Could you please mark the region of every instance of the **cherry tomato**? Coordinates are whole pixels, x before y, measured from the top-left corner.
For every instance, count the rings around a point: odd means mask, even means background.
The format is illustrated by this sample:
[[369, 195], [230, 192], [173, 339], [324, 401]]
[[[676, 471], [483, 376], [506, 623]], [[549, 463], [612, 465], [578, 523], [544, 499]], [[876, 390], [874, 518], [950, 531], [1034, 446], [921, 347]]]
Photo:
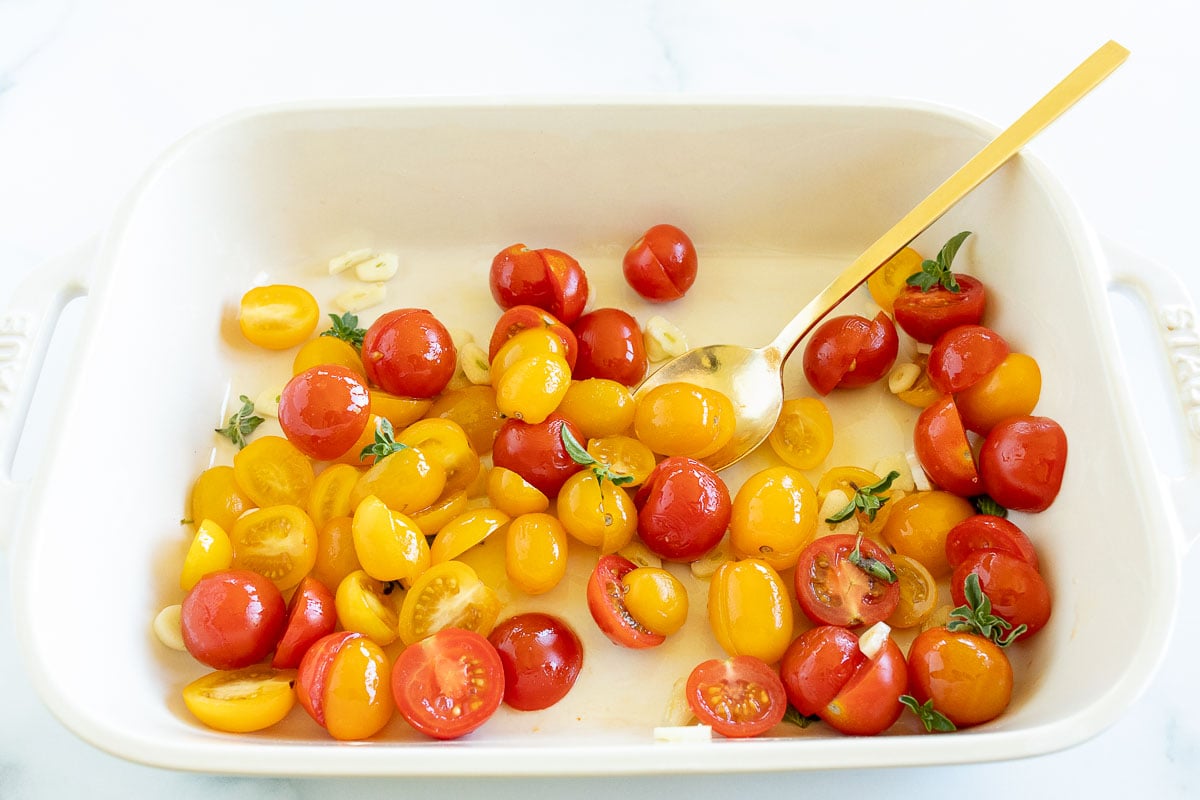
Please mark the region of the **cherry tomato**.
[[285, 438], [277, 436], [263, 436], [252, 441], [234, 455], [233, 462], [234, 475], [239, 487], [259, 507], [287, 504], [303, 506], [314, 480], [314, 471], [311, 461]]
[[984, 637], [969, 632], [952, 632], [940, 626], [921, 632], [911, 644], [908, 656], [909, 693], [921, 704], [933, 700], [933, 708], [959, 727], [981, 724], [999, 716], [1009, 706], [1013, 684], [1012, 667], [1002, 648]]
[[950, 565], [946, 558], [946, 544], [949, 532], [959, 523], [976, 513], [970, 502], [956, 495], [941, 491], [929, 491], [912, 493], [889, 503], [892, 509], [883, 527], [883, 537], [895, 551], [913, 558], [926, 567], [934, 578], [941, 578], [950, 573]]
[[784, 583], [778, 573], [765, 562], [758, 559], [745, 559], [737, 561], [728, 561], [720, 565], [713, 574], [710, 583], [707, 608], [710, 626], [719, 644], [730, 655], [750, 655], [771, 663], [778, 661], [788, 646], [794, 630], [794, 619], [791, 602]]
[[897, 577], [899, 588], [899, 602], [895, 611], [884, 620], [892, 627], [902, 629], [913, 627], [921, 623], [931, 615], [938, 603], [938, 591], [936, 582], [927, 568], [915, 559], [899, 553], [891, 555]]
[[292, 688], [296, 673], [292, 670], [277, 670], [258, 665], [232, 671], [220, 670], [204, 676], [188, 684], [182, 692], [184, 702], [190, 712], [206, 725], [217, 730], [240, 733], [262, 730], [283, 720], [294, 706], [296, 696]]
[[363, 634], [381, 646], [386, 646], [398, 638], [398, 607], [403, 598], [403, 594], [395, 591], [395, 585], [371, 578], [364, 570], [356, 570], [342, 579], [335, 592], [335, 606], [339, 622], [346, 630]]
[[636, 621], [625, 606], [624, 598], [626, 589], [622, 581], [625, 576], [637, 568], [634, 563], [620, 555], [611, 554], [601, 556], [589, 579], [586, 596], [589, 610], [601, 631], [615, 644], [635, 649], [642, 649], [661, 645], [665, 640], [665, 636], [651, 632]]
[[239, 325], [245, 337], [253, 343], [267, 349], [280, 350], [298, 345], [310, 336], [315, 329], [319, 318], [319, 307], [312, 295], [300, 287], [289, 285], [270, 285], [252, 288], [242, 297], [240, 305]]
[[446, 487], [448, 479], [445, 468], [431, 458], [421, 448], [409, 446], [378, 460], [358, 478], [350, 496], [350, 507], [357, 508], [367, 496], [375, 496], [391, 509], [402, 514], [412, 513], [429, 506], [441, 496]]
[[556, 355], [543, 356], [532, 356], [518, 360], [495, 381], [496, 402], [499, 410], [505, 417], [523, 420], [535, 424], [543, 421], [558, 408], [570, 385], [570, 368], [564, 359]]
[[400, 653], [392, 670], [392, 692], [399, 712], [413, 728], [432, 738], [444, 740], [458, 738], [471, 732], [486, 722], [500, 706], [504, 695], [504, 666], [496, 650], [482, 635], [471, 631], [448, 628], [407, 647]]
[[628, 430], [634, 422], [635, 402], [630, 391], [625, 385], [609, 379], [594, 378], [586, 380], [573, 380], [558, 408], [558, 412], [573, 422], [585, 437], [589, 439], [619, 435]]
[[456, 559], [463, 554], [509, 524], [511, 517], [502, 511], [487, 506], [463, 511], [442, 526], [429, 547], [433, 564]]
[[564, 621], [548, 614], [535, 612], [515, 615], [499, 623], [488, 638], [498, 653], [503, 668], [504, 702], [511, 707], [520, 710], [540, 710], [554, 705], [568, 693], [574, 684], [582, 667], [583, 651], [579, 638]]
[[871, 625], [890, 616], [899, 603], [899, 585], [871, 574], [862, 566], [852, 563], [851, 558], [856, 548], [862, 558], [873, 559], [894, 570], [893, 562], [885, 550], [869, 539], [843, 534], [835, 534], [816, 539], [801, 552], [794, 575], [796, 596], [801, 608], [808, 617], [819, 624], [850, 626]]
[[631, 437], [619, 435], [590, 439], [586, 449], [590, 455], [617, 475], [633, 479], [623, 485], [632, 488], [642, 485], [648, 478], [657, 463], [654, 454], [645, 444]]
[[858, 315], [834, 316], [820, 325], [810, 336], [804, 352], [803, 369], [810, 384], [820, 395], [827, 395], [835, 388], [858, 388], [875, 382], [889, 371], [897, 356], [899, 341], [892, 320], [881, 311], [872, 321]]
[[295, 586], [314, 566], [317, 554], [317, 529], [303, 509], [292, 505], [277, 505], [250, 511], [236, 522], [229, 534], [233, 550], [232, 567], [252, 570], [272, 580], [281, 591]]
[[671, 382], [655, 386], [637, 400], [634, 419], [635, 436], [654, 452], [668, 456], [685, 456], [697, 459], [705, 458], [716, 453], [732, 439], [736, 424], [736, 411], [728, 397], [719, 391], [684, 382]]
[[1001, 336], [991, 329], [981, 325], [963, 325], [952, 329], [941, 335], [929, 353], [928, 372], [934, 387], [944, 394], [962, 392], [972, 387], [1001, 364], [1009, 352], [1009, 345]]
[[945, 332], [960, 325], [978, 324], [982, 318], [986, 303], [986, 291], [982, 283], [971, 276], [955, 273], [954, 277], [961, 291], [955, 292], [938, 285], [926, 292], [915, 286], [908, 286], [894, 300], [895, 321], [902, 329], [919, 342], [933, 344]]
[[977, 514], [965, 519], [950, 530], [946, 540], [946, 557], [950, 567], [954, 568], [978, 551], [988, 551], [1003, 552], [1016, 557], [1031, 565], [1035, 570], [1039, 570], [1039, 562], [1033, 544], [1022, 530], [1010, 520], [993, 515]]
[[260, 662], [275, 645], [284, 629], [286, 609], [282, 596], [275, 584], [260, 574], [247, 570], [225, 570], [207, 575], [200, 579], [188, 594], [182, 603], [181, 622], [184, 643], [190, 653], [200, 662], [215, 669], [226, 670], [239, 669]]
[[955, 401], [966, 429], [986, 435], [996, 424], [1008, 417], [1030, 415], [1034, 409], [1040, 396], [1041, 382], [1040, 368], [1034, 358], [1021, 353], [1009, 353], [995, 368], [972, 386], [956, 395]]
[[334, 595], [324, 584], [312, 577], [305, 577], [298, 586], [288, 605], [286, 624], [271, 663], [276, 669], [292, 669], [298, 666], [305, 652], [319, 639], [335, 631], [337, 620]]
[[496, 435], [504, 420], [497, 406], [495, 388], [485, 385], [473, 385], [443, 393], [429, 408], [426, 416], [446, 419], [457, 423], [465, 432], [474, 451], [482, 455], [491, 451]]
[[898, 699], [907, 689], [907, 667], [904, 655], [891, 636], [874, 657], [865, 660], [829, 704], [818, 713], [825, 722], [841, 732], [850, 735], [875, 735], [884, 731], [896, 722], [904, 709]]
[[700, 722], [711, 726], [713, 730], [725, 737], [740, 738], [756, 736], [766, 732], [782, 721], [787, 709], [787, 702], [783, 684], [774, 670], [761, 660], [750, 656], [735, 656], [724, 660], [713, 659], [703, 662], [693, 669], [688, 678], [685, 691], [689, 706]]
[[355, 510], [352, 523], [352, 533], [356, 555], [364, 571], [378, 581], [403, 581], [407, 583], [415, 579], [430, 566], [432, 558], [430, 549], [425, 535], [410, 518], [401, 513], [393, 511], [372, 494], [365, 498]]
[[[373, 413], [388, 420], [396, 431], [402, 430], [423, 417], [431, 410], [433, 400], [426, 398], [403, 397], [383, 391], [377, 388], [370, 388], [369, 392], [371, 400], [371, 409]], [[350, 463], [357, 464], [371, 464], [371, 460], [359, 460], [358, 453], [351, 453], [353, 459]], [[372, 439], [375, 427], [371, 425]], [[443, 415], [430, 413], [430, 417]]]
[[637, 528], [638, 513], [634, 503], [626, 491], [609, 480], [600, 478], [590, 470], [582, 470], [569, 477], [560, 490], [556, 505], [556, 512], [565, 530], [584, 544], [599, 548], [602, 553], [616, 552], [630, 542]]
[[487, 495], [493, 506], [512, 517], [544, 511], [549, 507], [549, 498], [517, 473], [503, 467], [493, 467], [487, 474]]
[[368, 378], [383, 390], [392, 394], [417, 398], [430, 398], [442, 391], [453, 376], [457, 363], [457, 352], [447, 329], [428, 310], [408, 308], [388, 312], [377, 319], [365, 333], [362, 348], [363, 361]]
[[578, 354], [578, 341], [570, 328], [550, 312], [532, 305], [518, 305], [510, 308], [503, 313], [495, 325], [489, 344], [489, 362], [494, 360], [505, 343], [523, 330], [541, 328], [547, 328], [561, 339], [565, 347], [563, 355], [570, 367], [574, 370]]
[[459, 561], [446, 561], [432, 566], [420, 575], [406, 593], [399, 617], [399, 635], [406, 644], [411, 645], [448, 628], [469, 631], [485, 636], [489, 634], [495, 625], [500, 609], [500, 602], [493, 590], [481, 581], [473, 568]]
[[774, 467], [751, 475], [738, 491], [733, 500], [730, 527], [731, 544], [737, 556], [760, 558], [777, 570], [785, 570], [795, 565], [802, 550], [812, 538], [818, 523], [818, 506], [817, 493], [803, 473], [790, 467]]
[[522, 244], [515, 244], [498, 253], [493, 260], [490, 271], [489, 281], [493, 298], [501, 308], [508, 309], [520, 305], [530, 305], [547, 310], [569, 326], [581, 315], [588, 298], [588, 284], [586, 275], [577, 260], [562, 251], [546, 248], [531, 250]]
[[634, 386], [644, 378], [648, 363], [642, 332], [636, 320], [626, 312], [615, 308], [599, 308], [582, 316], [571, 326], [579, 345], [579, 355], [573, 373], [575, 379], [607, 378], [628, 386]]
[[785, 399], [779, 417], [767, 440], [775, 454], [790, 466], [803, 470], [815, 469], [822, 463], [832, 450], [834, 435], [832, 419], [825, 404], [819, 398], [805, 398]]
[[706, 465], [687, 457], [673, 457], [659, 463], [634, 498], [638, 513], [638, 533], [645, 545], [662, 558], [680, 561], [695, 560], [714, 547], [723, 538], [732, 514], [731, 498], [723, 480]]
[[1035, 416], [1011, 417], [996, 425], [988, 434], [980, 451], [980, 474], [984, 490], [998, 503], [1010, 509], [1034, 512], [1043, 511], [1053, 503], [1061, 487], [1067, 458], [1067, 438], [1061, 426], [1051, 418]]
[[873, 301], [889, 314], [893, 312], [893, 307], [896, 297], [905, 290], [908, 276], [921, 271], [923, 257], [911, 247], [905, 247], [885, 263], [868, 278], [867, 286]]
[[347, 368], [362, 379], [366, 379], [366, 372], [357, 348], [347, 341], [331, 336], [322, 335], [308, 341], [298, 351], [293, 361], [292, 374], [297, 375], [311, 368], [324, 365], [335, 365]]
[[233, 466], [214, 466], [201, 473], [193, 486], [190, 502], [191, 519], [197, 525], [209, 518], [225, 531], [228, 531], [240, 515], [257, 504], [238, 486]]
[[689, 601], [685, 587], [675, 576], [661, 567], [639, 566], [622, 577], [622, 583], [625, 590], [624, 603], [629, 613], [640, 625], [653, 633], [668, 636], [678, 631], [687, 620]]
[[677, 227], [667, 224], [661, 224], [650, 227], [630, 248], [623, 258], [623, 272], [627, 282], [642, 297], [653, 302], [663, 302], [681, 298], [693, 284], [697, 273], [697, 258], [696, 249], [687, 234]]
[[859, 648], [858, 637], [846, 628], [839, 626], [821, 625], [804, 632], [789, 645], [780, 662], [780, 674], [789, 702], [801, 715], [811, 716], [823, 710], [836, 696], [867, 659]]
[[316, 460], [331, 460], [345, 453], [358, 439], [366, 425], [370, 411], [370, 398], [361, 377], [347, 368], [333, 365], [322, 365], [310, 368], [292, 378], [281, 392], [278, 413], [279, 421], [285, 435], [301, 452]]
[[345, 464], [332, 464], [317, 475], [309, 495], [306, 509], [319, 533], [329, 520], [336, 517], [349, 516], [353, 510], [350, 499], [361, 473], [352, 466]]
[[481, 469], [478, 455], [472, 447], [466, 432], [459, 424], [448, 418], [435, 417], [419, 420], [398, 433], [395, 438], [397, 442], [419, 450], [433, 463], [441, 466], [446, 478], [442, 493], [451, 493], [466, 489], [476, 480]]
[[914, 450], [929, 478], [942, 489], [964, 497], [978, 495], [982, 492], [979, 473], [972, 450], [956, 406], [953, 397], [947, 396], [926, 408], [918, 418], [914, 431]]
[[353, 544], [352, 519], [349, 515], [329, 519], [318, 531], [316, 560], [310, 574], [326, 586], [336, 589], [345, 577], [361, 568]]
[[1025, 561], [1001, 552], [977, 551], [957, 566], [952, 574], [950, 588], [955, 605], [962, 605], [966, 600], [964, 586], [967, 575], [974, 574], [978, 576], [981, 590], [990, 599], [993, 614], [1009, 622], [1014, 628], [1023, 624], [1028, 628], [1016, 640], [1025, 639], [1039, 631], [1048, 622], [1051, 612], [1051, 600], [1048, 588], [1039, 573]]
[[337, 740], [359, 740], [372, 736], [386, 725], [393, 713], [392, 684], [389, 678], [389, 661], [379, 645], [359, 632], [344, 631], [329, 634], [313, 644], [304, 655], [298, 670], [295, 689], [298, 701], [310, 716]]
[[204, 519], [198, 527], [185, 557], [183, 567], [180, 574], [180, 588], [184, 591], [190, 591], [203, 575], [230, 568], [233, 562], [233, 548], [229, 535], [210, 519]]
[[526, 594], [541, 594], [555, 587], [566, 574], [568, 544], [566, 532], [561, 522], [550, 514], [537, 512], [522, 514], [513, 519], [506, 534], [505, 551], [505, 573]]
[[552, 414], [542, 422], [534, 424], [512, 419], [506, 421], [501, 427], [493, 447], [493, 465], [514, 471], [548, 497], [555, 497], [568, 477], [583, 468], [570, 457], [562, 440], [561, 430], [565, 425], [577, 441], [582, 441], [578, 430], [561, 415]]

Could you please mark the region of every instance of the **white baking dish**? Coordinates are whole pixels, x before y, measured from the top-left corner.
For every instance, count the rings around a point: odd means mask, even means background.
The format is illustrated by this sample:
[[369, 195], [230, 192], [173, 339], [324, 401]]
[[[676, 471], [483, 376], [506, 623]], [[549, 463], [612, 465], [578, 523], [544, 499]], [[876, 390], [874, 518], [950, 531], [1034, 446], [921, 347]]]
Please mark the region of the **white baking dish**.
[[[976, 231], [958, 264], [992, 287], [991, 324], [1041, 362], [1045, 383], [1039, 411], [1061, 420], [1072, 449], [1062, 494], [1049, 512], [1022, 520], [1041, 552], [1056, 603], [1049, 627], [1015, 652], [1019, 685], [1012, 706], [998, 721], [973, 731], [935, 738], [905, 729], [874, 739], [849, 739], [816, 727], [753, 741], [658, 745], [651, 739], [671, 684], [712, 647], [700, 603], [693, 603], [692, 636], [649, 653], [630, 654], [607, 644], [581, 610], [578, 580], [527, 606], [558, 609], [585, 635], [586, 671], [566, 701], [543, 715], [503, 712], [468, 739], [449, 744], [424, 741], [395, 719], [376, 742], [334, 743], [298, 710], [276, 731], [233, 737], [205, 730], [183, 710], [178, 689], [205, 669], [156, 643], [148, 625], [159, 607], [179, 600], [176, 575], [191, 530], [179, 525], [193, 477], [213, 460], [229, 462], [211, 435], [235, 397], [287, 372], [287, 362], [257, 353], [236, 335], [235, 304], [246, 287], [266, 281], [306, 284], [326, 306], [341, 284], [320, 274], [328, 257], [363, 245], [396, 250], [403, 261], [390, 304], [431, 307], [446, 323], [486, 337], [497, 314], [485, 287], [491, 255], [514, 241], [571, 251], [588, 269], [597, 303], [624, 305], [642, 319], [664, 310], [695, 343], [763, 343], [847, 261], [990, 138], [991, 126], [943, 109], [890, 102], [837, 102], [480, 106], [395, 104], [292, 107], [235, 116], [192, 135], [164, 156], [124, 207], [83, 276], [35, 280], [6, 321], [6, 333], [21, 344], [4, 368], [21, 388], [9, 398], [4, 470], [9, 466], [16, 427], [55, 311], [73, 291], [89, 295], [82, 342], [54, 434], [32, 487], [5, 485], [14, 501], [28, 491], [27, 511], [11, 543], [18, 630], [29, 673], [46, 702], [67, 726], [95, 745], [128, 759], [174, 768], [266, 774], [581, 774], [794, 769], [964, 762], [1039, 754], [1078, 743], [1114, 721], [1145, 686], [1166, 646], [1178, 593], [1179, 510], [1168, 483], [1149, 460], [1122, 377], [1106, 293], [1114, 284], [1097, 243], [1047, 169], [1028, 157], [1016, 158], [917, 242], [927, 254], [960, 228]], [[689, 297], [664, 309], [637, 303], [619, 276], [620, 255], [642, 229], [669, 220], [691, 232], [701, 253], [701, 276]], [[906, 446], [906, 419], [861, 424], [877, 403], [863, 395], [841, 401], [835, 413], [840, 443], [830, 461], [864, 462]], [[1170, 298], [1177, 327], [1195, 328], [1186, 299], [1136, 278], [1149, 293]], [[793, 394], [803, 387], [796, 368], [787, 377]]]

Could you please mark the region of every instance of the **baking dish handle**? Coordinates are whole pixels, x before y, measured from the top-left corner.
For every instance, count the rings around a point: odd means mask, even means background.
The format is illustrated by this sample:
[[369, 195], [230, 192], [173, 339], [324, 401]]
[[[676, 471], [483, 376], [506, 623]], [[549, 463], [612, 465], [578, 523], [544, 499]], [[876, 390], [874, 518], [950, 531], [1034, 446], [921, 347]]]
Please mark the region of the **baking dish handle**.
[[1200, 537], [1200, 317], [1187, 287], [1177, 274], [1104, 238], [1102, 244], [1107, 258], [1109, 291], [1129, 289], [1148, 309], [1172, 374], [1182, 416], [1182, 429], [1185, 435], [1185, 475], [1164, 476], [1178, 517], [1178, 528], [1182, 536], [1181, 548], [1185, 553]]
[[13, 475], [14, 460], [48, 348], [62, 311], [69, 302], [88, 293], [88, 278], [98, 243], [94, 238], [35, 269], [15, 290], [6, 309], [0, 315], [0, 553], [5, 550], [12, 533], [19, 524], [28, 487], [27, 482], [16, 480]]

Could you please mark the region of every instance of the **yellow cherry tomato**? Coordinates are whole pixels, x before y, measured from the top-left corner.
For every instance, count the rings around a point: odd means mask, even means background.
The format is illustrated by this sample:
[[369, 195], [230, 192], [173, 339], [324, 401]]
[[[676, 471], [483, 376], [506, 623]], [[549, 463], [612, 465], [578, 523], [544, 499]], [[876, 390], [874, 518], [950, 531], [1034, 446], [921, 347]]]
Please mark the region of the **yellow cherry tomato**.
[[905, 247], [885, 263], [868, 278], [867, 286], [874, 302], [889, 314], [893, 313], [894, 300], [905, 290], [907, 277], [920, 272], [923, 259], [912, 247]]
[[355, 508], [368, 496], [375, 496], [391, 509], [405, 514], [428, 507], [441, 496], [446, 487], [446, 476], [444, 468], [427, 457], [423, 451], [414, 447], [406, 447], [379, 460], [358, 478], [350, 498], [351, 506]]
[[999, 422], [1007, 417], [1031, 414], [1039, 400], [1041, 385], [1041, 372], [1036, 360], [1024, 353], [1009, 353], [998, 366], [976, 383], [955, 396], [955, 403], [966, 428], [984, 435]]
[[341, 516], [330, 519], [318, 529], [316, 560], [310, 574], [327, 587], [337, 587], [346, 576], [361, 569], [354, 547], [352, 529], [352, 518], [348, 516]]
[[390, 719], [395, 709], [391, 689], [391, 663], [377, 642], [368, 639], [356, 638], [347, 642], [334, 654], [324, 691], [324, 715], [326, 728], [332, 737], [341, 741], [352, 741], [368, 738], [382, 729]]
[[497, 406], [502, 415], [534, 424], [541, 423], [557, 409], [570, 384], [570, 370], [566, 360], [558, 355], [530, 356], [518, 360], [502, 374], [495, 384]]
[[463, 513], [467, 511], [469, 504], [468, 492], [462, 491], [443, 496], [435, 503], [408, 515], [427, 537], [435, 535], [448, 523]]
[[352, 521], [352, 532], [356, 555], [365, 572], [376, 580], [411, 582], [430, 567], [431, 559], [430, 548], [423, 532], [405, 515], [391, 510], [375, 496], [368, 496], [356, 508]]
[[541, 594], [553, 589], [566, 574], [568, 546], [566, 531], [559, 520], [551, 515], [543, 513], [527, 513], [513, 519], [505, 535], [505, 570], [508, 577], [526, 594]]
[[805, 397], [785, 400], [779, 417], [768, 438], [769, 445], [779, 458], [796, 469], [807, 470], [817, 468], [828, 456], [834, 443], [834, 431], [832, 419], [824, 402], [817, 398]]
[[278, 436], [264, 436], [251, 442], [234, 456], [233, 462], [234, 475], [239, 487], [259, 507], [287, 504], [304, 506], [314, 479], [314, 471], [310, 460], [285, 438]]
[[183, 591], [190, 591], [203, 576], [209, 573], [229, 568], [233, 561], [233, 548], [228, 534], [218, 525], [210, 519], [206, 519], [199, 525], [186, 555], [180, 578], [180, 586]]
[[486, 637], [495, 625], [501, 605], [494, 591], [481, 581], [473, 569], [465, 563], [452, 560], [434, 565], [421, 575], [406, 594], [400, 613], [399, 626], [400, 637], [406, 644], [410, 645], [446, 628], [459, 628], [473, 631]]
[[547, 327], [525, 328], [507, 340], [497, 352], [491, 363], [492, 380], [494, 385], [519, 361], [535, 356], [557, 356], [566, 361], [566, 346], [562, 338]]
[[434, 400], [426, 398], [409, 398], [388, 393], [379, 389], [371, 388], [368, 392], [370, 400], [370, 406], [373, 413], [388, 420], [393, 426], [394, 430], [402, 430], [420, 419], [431, 410]]
[[804, 474], [791, 467], [768, 468], [750, 476], [738, 491], [733, 500], [730, 527], [731, 542], [735, 555], [740, 558], [760, 558], [776, 570], [784, 570], [795, 566], [803, 549], [811, 540], [817, 527], [819, 506], [816, 492]]
[[198, 477], [193, 487], [190, 501], [191, 519], [196, 525], [209, 518], [224, 530], [228, 530], [243, 513], [257, 504], [238, 486], [233, 466], [216, 466], [203, 471]]
[[509, 582], [506, 572], [506, 559], [507, 535], [502, 536], [491, 536], [485, 539], [479, 544], [463, 553], [457, 560], [472, 568], [482, 582], [499, 592], [504, 591]]
[[781, 658], [792, 638], [794, 623], [792, 602], [778, 573], [765, 562], [757, 559], [724, 562], [713, 574], [709, 587], [708, 613], [710, 624], [717, 641], [730, 656], [751, 655], [771, 665]]
[[185, 705], [194, 716], [208, 727], [225, 732], [242, 733], [263, 730], [283, 720], [294, 706], [296, 696], [292, 686], [296, 676], [296, 670], [276, 670], [261, 664], [237, 670], [212, 672], [188, 684], [182, 692]]
[[435, 564], [457, 558], [469, 549], [477, 545], [510, 522], [510, 517], [503, 512], [493, 508], [480, 508], [464, 512], [446, 524], [436, 536], [431, 546], [432, 562]]
[[417, 421], [401, 431], [396, 437], [397, 442], [419, 449], [433, 463], [440, 465], [446, 477], [444, 491], [452, 493], [466, 489], [474, 482], [480, 471], [479, 458], [462, 426], [452, 420], [443, 418], [425, 418]]
[[514, 517], [524, 514], [545, 511], [549, 506], [549, 498], [517, 473], [502, 467], [494, 467], [488, 472], [487, 483], [487, 495], [493, 506]]
[[637, 529], [637, 509], [627, 492], [607, 479], [600, 479], [590, 470], [585, 469], [575, 473], [564, 483], [558, 495], [556, 507], [557, 514], [567, 532], [586, 545], [597, 547], [604, 553], [614, 553], [629, 543]]
[[636, 622], [653, 633], [664, 636], [668, 636], [678, 631], [687, 619], [688, 611], [688, 597], [685, 587], [675, 576], [662, 568], [646, 567], [637, 567], [626, 574], [621, 580], [624, 590], [623, 600], [626, 609]]
[[636, 439], [622, 435], [612, 435], [589, 440], [586, 449], [590, 455], [617, 475], [631, 477], [631, 482], [622, 485], [630, 487], [640, 486], [650, 475], [657, 463], [654, 455], [650, 448]]
[[317, 549], [317, 533], [315, 525], [303, 509], [293, 505], [276, 505], [251, 511], [234, 524], [229, 536], [233, 550], [233, 568], [253, 570], [271, 580], [283, 591], [295, 586], [310, 572], [316, 561]]
[[899, 553], [891, 555], [900, 590], [900, 599], [896, 609], [885, 621], [894, 628], [901, 629], [917, 626], [930, 616], [937, 605], [938, 599], [938, 589], [933, 577], [919, 561]]
[[335, 607], [340, 625], [346, 630], [362, 633], [381, 646], [386, 646], [398, 638], [398, 609], [404, 597], [404, 592], [397, 589], [395, 585], [374, 579], [364, 571], [358, 570], [346, 576], [338, 585], [335, 594]]
[[721, 392], [686, 383], [667, 383], [653, 388], [638, 400], [635, 411], [634, 428], [636, 437], [654, 452], [667, 456], [685, 456], [701, 459], [717, 452], [732, 438], [736, 421], [732, 402]]
[[883, 536], [897, 553], [911, 557], [924, 565], [934, 578], [942, 578], [952, 572], [944, 550], [949, 532], [955, 525], [975, 513], [974, 506], [965, 499], [944, 491], [937, 490], [910, 494], [896, 500], [883, 528]]
[[572, 381], [558, 409], [558, 413], [574, 423], [585, 440], [613, 436], [625, 433], [634, 423], [635, 401], [628, 387], [614, 380], [602, 378], [592, 378], [584, 380]]
[[319, 307], [312, 295], [300, 287], [289, 285], [270, 285], [252, 288], [241, 298], [239, 324], [242, 332], [249, 341], [264, 348], [276, 350], [286, 349], [298, 345], [310, 336], [315, 329], [319, 318]]
[[357, 348], [343, 340], [332, 336], [319, 336], [305, 343], [298, 351], [293, 361], [292, 374], [297, 375], [313, 367], [332, 364], [345, 367], [366, 379], [366, 372]]
[[319, 530], [332, 518], [351, 515], [353, 508], [349, 499], [362, 472], [347, 464], [335, 464], [328, 467], [316, 476], [308, 497], [307, 509], [310, 517]]
[[462, 427], [476, 453], [483, 454], [490, 452], [497, 434], [504, 421], [497, 404], [495, 391], [491, 385], [471, 385], [444, 393], [434, 401], [425, 416], [452, 420]]

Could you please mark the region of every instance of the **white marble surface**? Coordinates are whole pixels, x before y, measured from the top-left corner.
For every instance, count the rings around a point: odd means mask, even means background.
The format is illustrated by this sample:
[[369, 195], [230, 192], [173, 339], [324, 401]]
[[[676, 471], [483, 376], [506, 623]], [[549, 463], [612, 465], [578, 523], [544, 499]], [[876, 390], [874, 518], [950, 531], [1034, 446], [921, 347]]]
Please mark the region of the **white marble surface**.
[[[1076, 196], [1085, 215], [1100, 233], [1180, 272], [1197, 298], [1200, 290], [1193, 239], [1199, 213], [1200, 53], [1194, 43], [1200, 8], [1190, 0], [970, 3], [930, 0], [903, 3], [637, 2], [400, 3], [237, 2], [167, 3], [148, 0], [0, 0], [0, 308], [19, 281], [46, 260], [102, 229], [139, 175], [166, 146], [190, 130], [231, 110], [278, 101], [334, 97], [488, 96], [886, 95], [942, 102], [1004, 125], [1094, 47], [1114, 37], [1134, 52], [1117, 76], [1031, 146]], [[1194, 685], [1200, 613], [1186, 582], [1174, 642], [1148, 691], [1113, 728], [1074, 749], [1016, 763], [844, 773], [563, 780], [261, 780], [181, 774], [124, 763], [84, 744], [61, 726], [37, 701], [14, 646], [8, 558], [0, 552], [0, 798], [118, 797], [287, 798], [341, 794], [362, 798], [428, 793], [497, 798], [616, 792], [629, 798], [811, 792], [1008, 796], [1066, 795], [1183, 797], [1200, 795], [1200, 700]], [[1148, 341], [1134, 338], [1136, 384], [1159, 384], [1143, 365], [1156, 355]], [[35, 444], [50, 424], [44, 410], [31, 417], [26, 434]], [[1185, 576], [1200, 571], [1200, 555], [1194, 547], [1180, 555]], [[1154, 440], [1171, 439], [1170, 422], [1149, 423]], [[1163, 462], [1173, 463], [1174, 449], [1162, 443]], [[47, 375], [50, 396], [60, 372]]]

